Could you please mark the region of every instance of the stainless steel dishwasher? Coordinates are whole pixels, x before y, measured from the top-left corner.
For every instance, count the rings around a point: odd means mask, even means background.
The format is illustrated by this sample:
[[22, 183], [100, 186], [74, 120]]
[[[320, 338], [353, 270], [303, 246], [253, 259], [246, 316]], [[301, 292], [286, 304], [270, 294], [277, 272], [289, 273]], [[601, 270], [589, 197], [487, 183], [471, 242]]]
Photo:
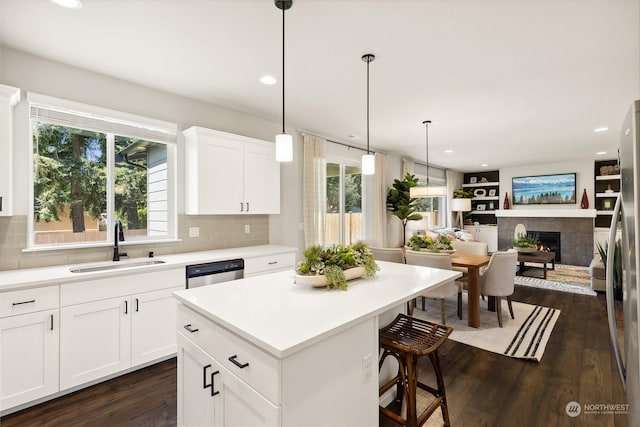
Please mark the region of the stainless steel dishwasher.
[[186, 265], [186, 287], [187, 289], [240, 279], [244, 276], [244, 259], [232, 259], [228, 260], [190, 265]]

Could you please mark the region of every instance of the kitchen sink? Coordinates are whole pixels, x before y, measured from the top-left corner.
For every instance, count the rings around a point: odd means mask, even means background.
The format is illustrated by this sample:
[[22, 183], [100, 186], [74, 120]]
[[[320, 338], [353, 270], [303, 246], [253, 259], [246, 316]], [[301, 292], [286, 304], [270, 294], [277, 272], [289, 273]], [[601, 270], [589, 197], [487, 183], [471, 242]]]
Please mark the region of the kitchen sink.
[[73, 268], [69, 268], [70, 272], [75, 273], [84, 273], [101, 271], [105, 271], [130, 268], [136, 267], [153, 265], [166, 263], [162, 260], [144, 260], [146, 261], [122, 262], [115, 262], [112, 264], [105, 264], [88, 266]]

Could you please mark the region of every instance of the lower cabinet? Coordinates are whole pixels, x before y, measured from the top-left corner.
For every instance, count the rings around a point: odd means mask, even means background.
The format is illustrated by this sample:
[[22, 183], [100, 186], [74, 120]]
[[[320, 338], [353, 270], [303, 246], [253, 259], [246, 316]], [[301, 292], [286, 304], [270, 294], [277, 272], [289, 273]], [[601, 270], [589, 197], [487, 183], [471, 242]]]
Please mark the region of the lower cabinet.
[[57, 308], [49, 310], [9, 317], [0, 319], [0, 411], [49, 395], [58, 391], [59, 331], [59, 317]]
[[483, 225], [476, 226], [466, 225], [464, 229], [472, 233], [477, 241], [487, 243], [489, 253], [493, 252], [498, 251], [498, 233], [497, 226]]
[[186, 427], [191, 426], [256, 426], [260, 425], [273, 426], [280, 425], [280, 407], [273, 404], [211, 357], [203, 350], [188, 339], [178, 333], [178, 425]]
[[175, 301], [171, 293], [184, 287], [172, 288], [69, 306], [61, 308], [60, 361], [60, 389], [64, 390], [171, 354], [176, 351], [175, 336]]

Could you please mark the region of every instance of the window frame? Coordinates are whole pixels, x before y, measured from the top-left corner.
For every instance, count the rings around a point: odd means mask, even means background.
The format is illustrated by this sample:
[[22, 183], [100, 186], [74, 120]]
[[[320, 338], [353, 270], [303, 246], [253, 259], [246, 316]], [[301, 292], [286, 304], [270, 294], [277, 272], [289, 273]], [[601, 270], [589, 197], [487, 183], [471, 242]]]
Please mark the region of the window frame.
[[[177, 213], [177, 124], [109, 109], [30, 92], [27, 94], [28, 108], [27, 118], [29, 141], [29, 198], [27, 228], [27, 245], [23, 252], [101, 247], [114, 246], [114, 233], [109, 232], [115, 228], [115, 137], [120, 136], [132, 136], [118, 130], [128, 127], [138, 129], [143, 135], [147, 130], [150, 135], [164, 135], [164, 137], [139, 137], [149, 141], [165, 145], [167, 152], [167, 234], [163, 236], [146, 236], [131, 238], [119, 243], [123, 246], [181, 241], [177, 237], [178, 226]], [[82, 129], [82, 118], [90, 121], [96, 119], [112, 124], [115, 128], [110, 131], [100, 131], [106, 134], [107, 183], [106, 187], [107, 231], [105, 240], [76, 243], [35, 244], [34, 217], [34, 144], [33, 121], [38, 119], [32, 116], [32, 107], [55, 111], [76, 116], [79, 121], [76, 127]], [[56, 123], [55, 120], [48, 121], [43, 117], [42, 122]]]

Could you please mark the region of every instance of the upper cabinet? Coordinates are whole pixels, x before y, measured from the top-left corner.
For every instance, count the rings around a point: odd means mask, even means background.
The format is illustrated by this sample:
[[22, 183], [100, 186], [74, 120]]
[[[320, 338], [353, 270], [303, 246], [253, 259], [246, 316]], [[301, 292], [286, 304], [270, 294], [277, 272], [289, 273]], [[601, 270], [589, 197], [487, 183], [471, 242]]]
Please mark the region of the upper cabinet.
[[12, 160], [13, 144], [13, 108], [20, 100], [20, 89], [4, 85], [0, 85], [0, 151], [2, 154], [0, 157], [0, 216], [9, 216], [13, 214], [13, 202], [12, 198], [13, 176]]
[[594, 175], [595, 179], [594, 186], [595, 196], [594, 201], [596, 212], [595, 227], [602, 228], [609, 228], [611, 223], [613, 210], [615, 205], [616, 199], [620, 192], [621, 178], [618, 161], [614, 159], [612, 160], [603, 160], [594, 162]]
[[199, 127], [192, 127], [183, 131], [185, 138], [185, 212], [190, 215], [205, 214], [280, 214], [280, 165], [275, 159], [275, 144], [247, 137]]
[[471, 217], [473, 221], [482, 224], [496, 224], [495, 210], [500, 209], [499, 171], [482, 171], [484, 172], [465, 173], [462, 187], [473, 192]]

